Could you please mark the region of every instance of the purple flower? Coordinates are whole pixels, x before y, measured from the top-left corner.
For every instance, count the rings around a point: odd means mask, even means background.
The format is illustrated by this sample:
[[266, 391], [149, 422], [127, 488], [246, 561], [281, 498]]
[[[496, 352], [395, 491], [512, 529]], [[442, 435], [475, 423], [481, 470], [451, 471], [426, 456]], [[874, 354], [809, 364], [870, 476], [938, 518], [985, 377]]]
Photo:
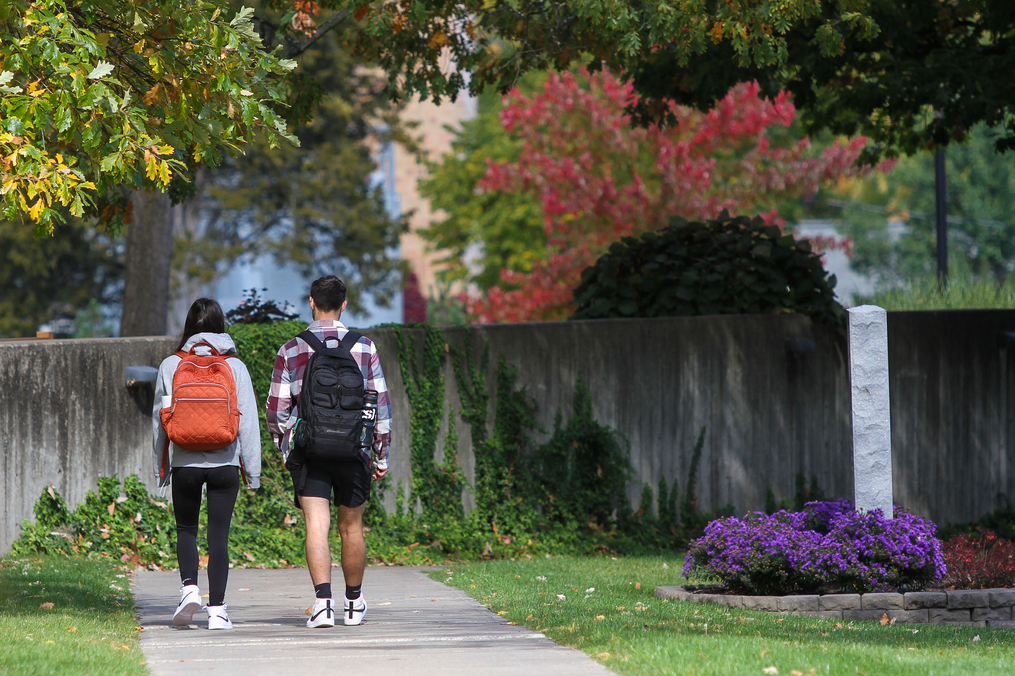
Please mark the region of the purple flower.
[[831, 585], [860, 592], [892, 590], [904, 585], [915, 589], [932, 580], [940, 580], [945, 571], [940, 544], [935, 536], [936, 528], [933, 523], [896, 509], [895, 518], [887, 521], [879, 511], [864, 513], [856, 512], [848, 500], [811, 502], [800, 512], [781, 511], [771, 515], [760, 512], [749, 513], [741, 519], [730, 517], [709, 522], [702, 537], [690, 542], [683, 575], [696, 572], [719, 577], [725, 586], [741, 593], [778, 594], [813, 591]]

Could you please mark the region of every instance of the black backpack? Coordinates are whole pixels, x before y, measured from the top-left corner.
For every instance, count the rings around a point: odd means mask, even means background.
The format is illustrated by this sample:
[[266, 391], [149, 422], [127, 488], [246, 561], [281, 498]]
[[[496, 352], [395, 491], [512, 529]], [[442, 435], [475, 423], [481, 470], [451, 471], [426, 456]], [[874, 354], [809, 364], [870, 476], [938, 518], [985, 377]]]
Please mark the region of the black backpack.
[[329, 348], [308, 329], [298, 336], [314, 349], [304, 373], [298, 405], [299, 420], [295, 438], [296, 446], [307, 461], [326, 464], [358, 458], [362, 432], [365, 388], [363, 374], [349, 350], [361, 338], [359, 334], [349, 331], [335, 348]]

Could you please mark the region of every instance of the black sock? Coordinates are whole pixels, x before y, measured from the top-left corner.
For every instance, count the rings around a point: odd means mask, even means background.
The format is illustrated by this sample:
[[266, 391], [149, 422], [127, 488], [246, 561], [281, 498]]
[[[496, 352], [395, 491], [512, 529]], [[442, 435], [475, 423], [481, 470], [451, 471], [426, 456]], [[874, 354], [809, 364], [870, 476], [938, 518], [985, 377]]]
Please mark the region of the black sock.
[[182, 586], [194, 585], [195, 587], [198, 583], [196, 577], [185, 577], [182, 582]]
[[332, 598], [331, 584], [330, 583], [322, 583], [315, 586], [316, 597], [320, 599], [328, 599]]
[[361, 590], [362, 584], [354, 586], [346, 585], [346, 598], [350, 600], [356, 600], [360, 598], [361, 594]]

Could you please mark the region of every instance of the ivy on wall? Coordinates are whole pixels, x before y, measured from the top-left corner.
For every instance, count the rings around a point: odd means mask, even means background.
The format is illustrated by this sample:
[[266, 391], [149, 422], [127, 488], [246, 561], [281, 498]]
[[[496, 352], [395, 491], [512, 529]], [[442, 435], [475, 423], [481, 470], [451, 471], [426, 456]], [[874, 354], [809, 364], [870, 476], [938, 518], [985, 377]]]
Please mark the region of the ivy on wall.
[[[365, 516], [368, 555], [374, 563], [425, 563], [457, 558], [487, 558], [544, 554], [647, 553], [680, 547], [712, 517], [697, 511], [694, 488], [705, 436], [703, 429], [694, 450], [685, 499], [679, 500], [676, 480], [671, 487], [661, 478], [657, 510], [652, 489], [645, 485], [638, 510], [629, 508], [626, 490], [631, 474], [627, 442], [619, 433], [594, 419], [591, 394], [580, 378], [576, 383], [574, 405], [569, 417], [558, 411], [547, 442], [539, 444], [532, 437], [541, 431], [536, 421], [537, 408], [514, 367], [500, 354], [494, 369], [496, 380], [492, 412], [487, 377], [491, 360], [488, 343], [476, 358], [474, 333], [467, 331], [462, 348], [450, 347], [440, 330], [431, 326], [395, 327], [399, 367], [410, 405], [410, 456], [412, 475], [407, 496], [403, 484], [396, 486], [396, 510], [388, 515], [382, 505], [384, 492], [391, 490], [388, 478], [374, 486]], [[59, 551], [76, 556], [126, 556], [137, 565], [175, 566], [175, 529], [170, 506], [145, 492], [136, 477], [128, 477], [130, 506], [145, 505], [142, 521], [132, 524], [109, 521], [108, 504], [117, 504], [118, 481], [101, 479], [101, 499], [89, 500], [70, 514], [58, 496], [44, 492], [37, 506], [38, 524], [25, 523], [16, 552]], [[230, 555], [235, 566], [274, 567], [305, 563], [303, 514], [293, 505], [290, 479], [269, 437], [262, 413], [262, 489], [240, 492], [230, 534]], [[276, 349], [307, 326], [298, 320], [231, 326], [239, 357], [247, 364], [259, 402], [266, 400]], [[475, 483], [470, 487], [458, 463], [458, 421], [468, 424], [475, 458]], [[462, 410], [445, 407], [445, 368], [450, 358]], [[108, 538], [90, 533], [87, 523], [109, 523]], [[464, 491], [472, 491], [476, 507], [466, 516], [462, 501]], [[79, 540], [97, 542], [101, 545], [82, 549]], [[444, 444], [438, 455], [441, 427], [446, 425]], [[145, 529], [155, 524], [154, 536]]]

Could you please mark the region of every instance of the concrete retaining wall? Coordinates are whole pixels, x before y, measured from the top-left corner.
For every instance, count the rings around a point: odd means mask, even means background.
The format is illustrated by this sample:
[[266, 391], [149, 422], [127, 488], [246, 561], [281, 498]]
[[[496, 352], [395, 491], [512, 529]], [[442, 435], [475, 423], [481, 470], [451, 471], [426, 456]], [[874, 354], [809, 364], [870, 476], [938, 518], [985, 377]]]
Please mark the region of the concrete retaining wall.
[[44, 487], [52, 485], [72, 506], [82, 502], [87, 491], [96, 489], [99, 476], [139, 474], [154, 492], [151, 465], [151, 389], [129, 391], [124, 384], [124, 367], [131, 365], [157, 366], [174, 346], [175, 338], [98, 339], [0, 342], [0, 554], [6, 554], [19, 533], [21, 520], [31, 516], [34, 504]]
[[[698, 484], [699, 506], [708, 511], [730, 503], [738, 512], [762, 508], [768, 487], [780, 498], [792, 498], [796, 472], [813, 475], [829, 497], [852, 496], [849, 394], [844, 339], [794, 315], [588, 321], [446, 329], [448, 345], [459, 347], [471, 339], [477, 358], [488, 341], [492, 357], [486, 382], [494, 395], [496, 356], [504, 354], [537, 404], [541, 426], [550, 430], [557, 409], [569, 414], [579, 373], [592, 391], [594, 415], [628, 438], [637, 481], [630, 485], [630, 499], [637, 502], [643, 482], [677, 481], [683, 495], [694, 441], [703, 426], [707, 431]], [[894, 500], [940, 523], [971, 520], [994, 508], [999, 492], [1015, 497], [1012, 360], [1001, 333], [1015, 330], [1015, 311], [889, 313]], [[150, 447], [149, 407], [123, 387], [124, 365], [157, 365], [173, 346], [171, 337], [0, 343], [0, 553], [6, 553], [42, 489], [51, 483], [72, 504], [79, 503], [101, 475], [137, 473], [149, 481]], [[409, 406], [396, 357], [396, 335], [391, 328], [364, 331], [377, 343], [393, 400], [395, 420], [391, 475], [408, 487]], [[470, 480], [474, 470], [469, 426], [458, 419], [459, 459]], [[461, 408], [450, 362], [445, 365], [445, 405], [459, 412]], [[407, 331], [422, 348], [422, 329]]]

